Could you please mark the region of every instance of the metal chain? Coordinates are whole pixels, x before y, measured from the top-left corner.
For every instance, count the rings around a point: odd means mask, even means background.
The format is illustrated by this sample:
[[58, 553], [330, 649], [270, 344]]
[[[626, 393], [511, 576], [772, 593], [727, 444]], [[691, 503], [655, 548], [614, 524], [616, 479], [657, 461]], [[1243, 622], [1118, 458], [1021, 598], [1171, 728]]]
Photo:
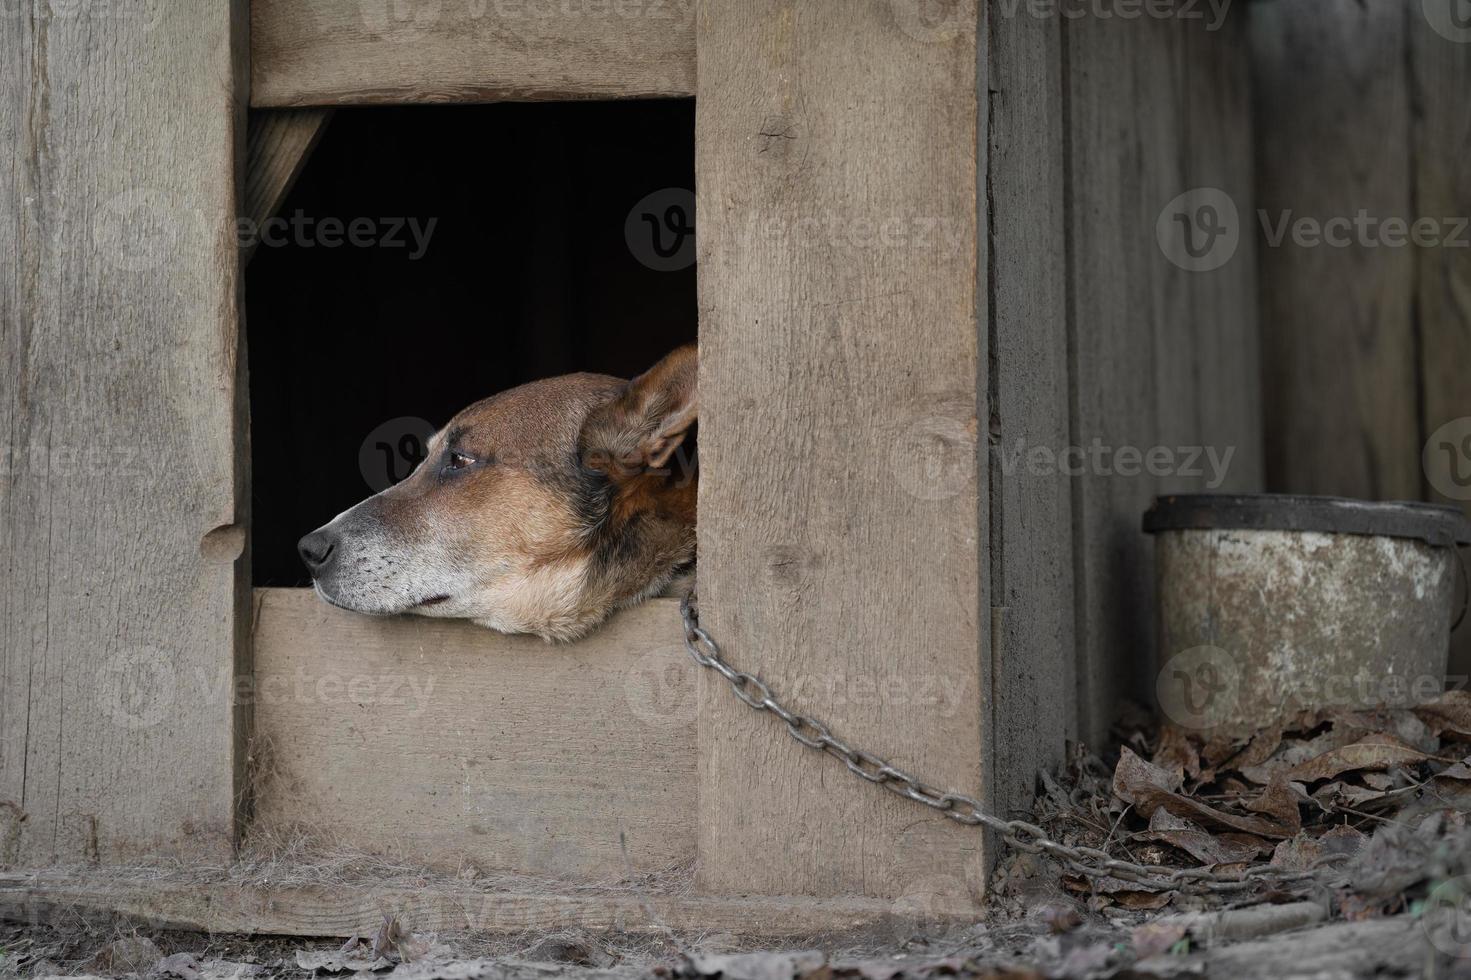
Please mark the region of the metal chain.
[[700, 626], [697, 595], [692, 589], [681, 603], [686, 647], [696, 663], [723, 676], [737, 698], [755, 710], [770, 713], [785, 723], [788, 732], [799, 744], [838, 758], [857, 777], [940, 812], [958, 823], [986, 828], [998, 834], [1007, 845], [1027, 853], [1047, 853], [1088, 878], [1113, 877], [1143, 884], [1154, 890], [1174, 889], [1197, 892], [1227, 892], [1243, 890], [1264, 882], [1287, 884], [1316, 879], [1316, 871], [1286, 871], [1270, 865], [1255, 865], [1233, 874], [1219, 874], [1203, 868], [1174, 868], [1119, 859], [1098, 848], [1065, 845], [1048, 837], [1042, 828], [1021, 820], [1004, 820], [985, 811], [980, 803], [971, 797], [929, 785], [871, 753], [848, 745], [818, 719], [790, 711], [776, 696], [768, 685], [754, 675], [737, 669], [725, 660], [716, 641]]

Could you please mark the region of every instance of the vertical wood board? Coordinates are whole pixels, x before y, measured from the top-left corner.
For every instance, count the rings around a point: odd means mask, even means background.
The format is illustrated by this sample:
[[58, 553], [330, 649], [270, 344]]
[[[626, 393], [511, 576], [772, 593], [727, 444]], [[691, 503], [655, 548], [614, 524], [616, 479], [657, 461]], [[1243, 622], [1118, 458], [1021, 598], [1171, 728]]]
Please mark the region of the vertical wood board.
[[[1471, 515], [1471, 245], [1451, 243], [1417, 250], [1416, 306], [1421, 380], [1421, 429], [1427, 444], [1421, 450], [1428, 499], [1462, 506]], [[1446, 37], [1417, 11], [1411, 11], [1409, 25], [1412, 98], [1416, 108], [1412, 142], [1415, 216], [1436, 219], [1463, 243], [1471, 240], [1471, 84], [1471, 31]], [[1462, 677], [1471, 672], [1471, 625], [1465, 624], [1453, 636], [1452, 674]]]
[[[1342, 226], [1363, 212], [1377, 221], [1412, 214], [1411, 99], [1406, 76], [1406, 14], [1419, 3], [1325, 0], [1310, 5], [1279, 2], [1259, 4], [1252, 9], [1252, 39], [1258, 131], [1257, 161], [1260, 205], [1272, 230], [1262, 229], [1261, 278], [1268, 482], [1277, 489], [1378, 499], [1416, 499], [1421, 491], [1419, 413], [1414, 395], [1418, 370], [1413, 321], [1415, 259], [1412, 249], [1370, 246]], [[1270, 241], [1285, 220], [1336, 221], [1347, 247], [1296, 242], [1289, 227], [1279, 246]]]
[[[736, 665], [764, 677], [794, 708], [823, 717], [839, 735], [939, 784], [980, 793], [983, 744], [981, 693], [983, 470], [976, 443], [985, 385], [977, 328], [977, 66], [975, 5], [956, 3], [940, 21], [921, 17], [919, 4], [868, 2], [833, 7], [781, 0], [701, 4], [698, 21], [697, 175], [702, 364], [700, 583], [705, 623]], [[770, 716], [757, 715], [733, 697], [723, 680], [706, 676], [700, 702], [699, 884], [707, 892], [873, 896], [980, 895], [986, 865], [981, 835], [857, 780], [835, 761], [799, 747]]]
[[[1126, 699], [1148, 702], [1155, 686], [1153, 542], [1140, 532], [1140, 516], [1158, 493], [1221, 489], [1260, 490], [1259, 377], [1250, 219], [1254, 203], [1250, 154], [1250, 109], [1245, 97], [1246, 54], [1239, 42], [1243, 31], [1238, 14], [1218, 24], [1189, 18], [1081, 18], [1063, 23], [1068, 114], [1068, 263], [1072, 441], [1082, 458], [1073, 486], [1080, 731], [1087, 742], [1100, 745]], [[1229, 238], [1202, 237], [1202, 204], [1230, 225]], [[1204, 261], [1194, 263], [1169, 234], [1183, 220]]]
[[988, 24], [989, 86], [987, 187], [989, 311], [990, 594], [991, 610], [992, 723], [995, 799], [1006, 811], [1031, 806], [1038, 771], [1060, 763], [1066, 739], [1076, 736], [1071, 480], [1058, 464], [1069, 443], [1065, 228], [1065, 108], [1062, 91], [1061, 32], [1058, 19], [1017, 16], [1005, 0], [990, 0]]
[[239, 261], [234, 237], [246, 43], [243, 1], [198, 8], [170, 4], [20, 5], [0, 34], [7, 71], [0, 73], [0, 145], [11, 147], [0, 182], [0, 440], [6, 449], [0, 489], [0, 800], [26, 818], [8, 833], [3, 863], [22, 865], [81, 860], [119, 861], [158, 851], [219, 858], [229, 853], [234, 831], [236, 777], [234, 679], [244, 539], [237, 398], [242, 366], [238, 344]]

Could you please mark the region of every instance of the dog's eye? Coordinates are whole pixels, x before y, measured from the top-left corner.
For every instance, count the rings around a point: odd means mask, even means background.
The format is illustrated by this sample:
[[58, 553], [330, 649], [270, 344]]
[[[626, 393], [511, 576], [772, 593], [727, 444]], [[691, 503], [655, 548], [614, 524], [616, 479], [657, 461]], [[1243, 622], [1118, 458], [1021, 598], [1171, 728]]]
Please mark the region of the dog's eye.
[[462, 452], [451, 450], [446, 454], [444, 466], [444, 471], [447, 472], [461, 470], [473, 464], [475, 459]]

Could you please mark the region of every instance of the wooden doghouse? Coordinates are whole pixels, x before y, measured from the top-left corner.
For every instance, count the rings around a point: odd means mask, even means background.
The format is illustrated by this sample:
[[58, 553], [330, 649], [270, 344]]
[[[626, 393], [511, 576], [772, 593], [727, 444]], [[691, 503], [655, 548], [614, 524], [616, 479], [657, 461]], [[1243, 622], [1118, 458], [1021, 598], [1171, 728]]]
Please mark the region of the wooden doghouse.
[[[962, 914], [981, 898], [994, 846], [980, 834], [869, 786], [800, 747], [684, 659], [675, 600], [654, 600], [570, 649], [441, 622], [360, 618], [329, 609], [304, 590], [250, 589], [247, 386], [237, 214], [269, 215], [312, 145], [328, 106], [515, 100], [695, 98], [702, 412], [699, 580], [704, 622], [734, 660], [860, 745], [1006, 812], [1030, 800], [1037, 769], [1059, 761], [1067, 738], [1101, 739], [1122, 698], [1149, 690], [1150, 556], [1137, 519], [1156, 491], [1202, 486], [1207, 474], [1067, 466], [1069, 447], [1216, 447], [1234, 452], [1222, 489], [1261, 489], [1260, 407], [1253, 244], [1216, 271], [1192, 271], [1168, 260], [1156, 231], [1168, 203], [1197, 187], [1218, 188], [1251, 213], [1248, 58], [1242, 17], [1064, 18], [1024, 4], [962, 0], [572, 0], [229, 0], [204, 5], [138, 1], [68, 16], [40, 5], [4, 22], [0, 142], [15, 149], [5, 173], [0, 432], [17, 460], [1, 480], [0, 848], [9, 868], [136, 861], [162, 853], [217, 863], [254, 832], [306, 824], [362, 849], [389, 848], [451, 870], [465, 862], [569, 883], [500, 899], [471, 924], [522, 927], [576, 913], [585, 924], [646, 921], [639, 900], [585, 896], [576, 883], [693, 864], [694, 894], [652, 897], [669, 925], [782, 933], [872, 922], [917, 895], [935, 912]], [[219, 928], [343, 932], [377, 921], [372, 901], [312, 894], [192, 897], [157, 886], [109, 894], [115, 906]], [[356, 705], [353, 678], [433, 678], [433, 697]], [[84, 879], [10, 876], [10, 894], [88, 894]], [[247, 772], [260, 744], [272, 746], [267, 780]], [[266, 697], [300, 681], [313, 697]]]

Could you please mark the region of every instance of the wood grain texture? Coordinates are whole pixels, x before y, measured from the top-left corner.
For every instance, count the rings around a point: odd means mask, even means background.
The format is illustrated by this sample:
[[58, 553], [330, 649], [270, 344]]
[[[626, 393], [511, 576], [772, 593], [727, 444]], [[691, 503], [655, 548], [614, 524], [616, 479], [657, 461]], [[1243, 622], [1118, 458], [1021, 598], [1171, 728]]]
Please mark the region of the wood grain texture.
[[[1064, 23], [1069, 131], [1069, 314], [1073, 444], [1087, 457], [1073, 483], [1080, 731], [1089, 744], [1101, 744], [1125, 699], [1152, 699], [1156, 666], [1147, 652], [1154, 648], [1152, 543], [1139, 531], [1140, 516], [1157, 493], [1190, 490], [1260, 488], [1259, 390], [1250, 242], [1238, 246], [1219, 268], [1196, 271], [1172, 262], [1156, 231], [1180, 195], [1205, 187], [1223, 192], [1246, 221], [1253, 203], [1250, 156], [1235, 145], [1250, 145], [1249, 116], [1241, 88], [1247, 68], [1238, 28], [1228, 24], [1217, 32], [1194, 20], [1084, 18]], [[1226, 470], [1221, 480], [1203, 451], [1213, 449]], [[1156, 448], [1169, 454], [1158, 464], [1147, 463]]]
[[996, 798], [1005, 810], [1031, 805], [1038, 771], [1060, 763], [1067, 738], [1076, 737], [1073, 557], [1070, 478], [1058, 467], [1045, 464], [1069, 445], [1065, 226], [1065, 116], [1059, 19], [1008, 15], [1008, 0], [990, 0], [988, 41], [990, 80], [987, 179], [989, 326], [990, 563], [992, 723]]
[[252, 106], [284, 106], [679, 96], [694, 94], [693, 0], [631, 0], [615, 3], [549, 2], [534, 0], [256, 0], [252, 5]]
[[[1421, 492], [1419, 413], [1414, 397], [1418, 365], [1413, 332], [1415, 257], [1410, 248], [1295, 245], [1290, 232], [1280, 247], [1265, 246], [1260, 253], [1268, 482], [1274, 489], [1381, 499], [1415, 499]], [[1277, 2], [1255, 5], [1251, 17], [1258, 134], [1258, 182], [1261, 207], [1275, 225], [1282, 217], [1353, 220], [1361, 211], [1379, 220], [1411, 216], [1411, 102], [1406, 71], [1406, 22], [1419, 3], [1326, 0], [1311, 5]]]
[[1235, 5], [1214, 31], [1201, 21], [1186, 21], [1179, 31], [1179, 55], [1183, 80], [1177, 106], [1183, 147], [1179, 186], [1219, 188], [1236, 203], [1238, 241], [1232, 258], [1219, 269], [1201, 273], [1180, 271], [1189, 309], [1183, 322], [1164, 325], [1166, 330], [1192, 338], [1189, 358], [1179, 358], [1181, 375], [1189, 381], [1185, 400], [1194, 432], [1171, 430], [1168, 410], [1160, 416], [1166, 439], [1178, 438], [1177, 444], [1214, 447], [1225, 468], [1217, 482], [1206, 459], [1200, 462], [1205, 474], [1178, 474], [1160, 484], [1159, 492], [1261, 492], [1265, 487], [1259, 261], [1259, 240], [1252, 216], [1257, 208], [1248, 5]]
[[[332, 110], [326, 109], [297, 109], [255, 110], [250, 113], [242, 216], [250, 221], [254, 230], [276, 215], [297, 179], [330, 120]], [[256, 246], [253, 242], [247, 249], [246, 262]]]
[[[1471, 105], [1465, 94], [1471, 91], [1471, 43], [1456, 43], [1435, 32], [1428, 20], [1411, 11], [1409, 23], [1411, 86], [1416, 111], [1412, 147], [1414, 170], [1414, 214], [1459, 223], [1471, 218]], [[1455, 426], [1456, 421], [1471, 416], [1471, 246], [1422, 248], [1416, 252], [1417, 273], [1416, 308], [1419, 337], [1421, 384], [1421, 430], [1428, 441], [1439, 431], [1446, 436], [1471, 434], [1471, 423]], [[1471, 674], [1471, 626], [1464, 625], [1453, 636], [1452, 675]], [[1449, 497], [1435, 483], [1445, 481], [1437, 467], [1438, 480], [1426, 480], [1428, 499], [1461, 505], [1471, 515], [1471, 502], [1462, 488], [1450, 482], [1458, 497]], [[1471, 230], [1462, 230], [1461, 241], [1471, 240]], [[1462, 449], [1456, 456], [1467, 461], [1463, 473], [1471, 466]], [[1428, 452], [1441, 453], [1445, 446], [1431, 445]]]
[[[981, 637], [988, 605], [981, 579], [986, 476], [976, 437], [985, 402], [984, 295], [977, 294], [977, 65], [975, 4], [955, 3], [940, 24], [919, 17], [918, 5], [869, 1], [838, 6], [781, 0], [700, 5], [697, 119], [701, 349], [700, 589], [705, 623], [737, 665], [768, 680], [795, 708], [828, 719], [838, 734], [938, 783], [974, 794], [982, 789]], [[723, 680], [709, 675], [700, 681], [699, 886], [709, 893], [899, 896], [918, 887], [980, 895], [986, 866], [981, 835], [855, 779], [833, 760], [811, 753], [731, 696]]]
[[637, 935], [718, 934], [766, 938], [810, 938], [884, 930], [887, 935], [913, 935], [916, 930], [974, 923], [974, 908], [947, 905], [926, 895], [922, 904], [903, 900], [674, 895], [654, 891], [578, 889], [559, 893], [533, 881], [518, 890], [494, 891], [438, 885], [411, 887], [369, 883], [283, 887], [159, 872], [135, 879], [106, 879], [56, 872], [27, 875], [0, 872], [0, 920], [44, 924], [59, 920], [107, 923], [116, 917], [158, 928], [184, 929], [219, 934], [344, 937], [373, 935], [390, 912], [418, 933], [541, 934], [569, 929]]
[[233, 838], [237, 764], [232, 679], [239, 667], [245, 506], [240, 430], [239, 263], [233, 228], [243, 136], [244, 0], [199, 8], [168, 4], [132, 5], [129, 17], [87, 8], [63, 16], [45, 5], [17, 5], [0, 33], [0, 145], [9, 146], [0, 189], [0, 435], [5, 453], [0, 479], [0, 799], [26, 814], [0, 861], [22, 865], [78, 860], [117, 861], [162, 851], [197, 857], [228, 854]]
[[[677, 599], [657, 599], [620, 614], [582, 643], [556, 647], [533, 637], [501, 635], [464, 622], [362, 616], [331, 608], [306, 589], [257, 589], [255, 713], [263, 776], [257, 787], [255, 833], [287, 835], [300, 829], [354, 849], [409, 856], [415, 863], [456, 870], [462, 865], [597, 880], [685, 864], [694, 860], [696, 668], [683, 649]], [[620, 847], [620, 833], [627, 835], [627, 862]]]

